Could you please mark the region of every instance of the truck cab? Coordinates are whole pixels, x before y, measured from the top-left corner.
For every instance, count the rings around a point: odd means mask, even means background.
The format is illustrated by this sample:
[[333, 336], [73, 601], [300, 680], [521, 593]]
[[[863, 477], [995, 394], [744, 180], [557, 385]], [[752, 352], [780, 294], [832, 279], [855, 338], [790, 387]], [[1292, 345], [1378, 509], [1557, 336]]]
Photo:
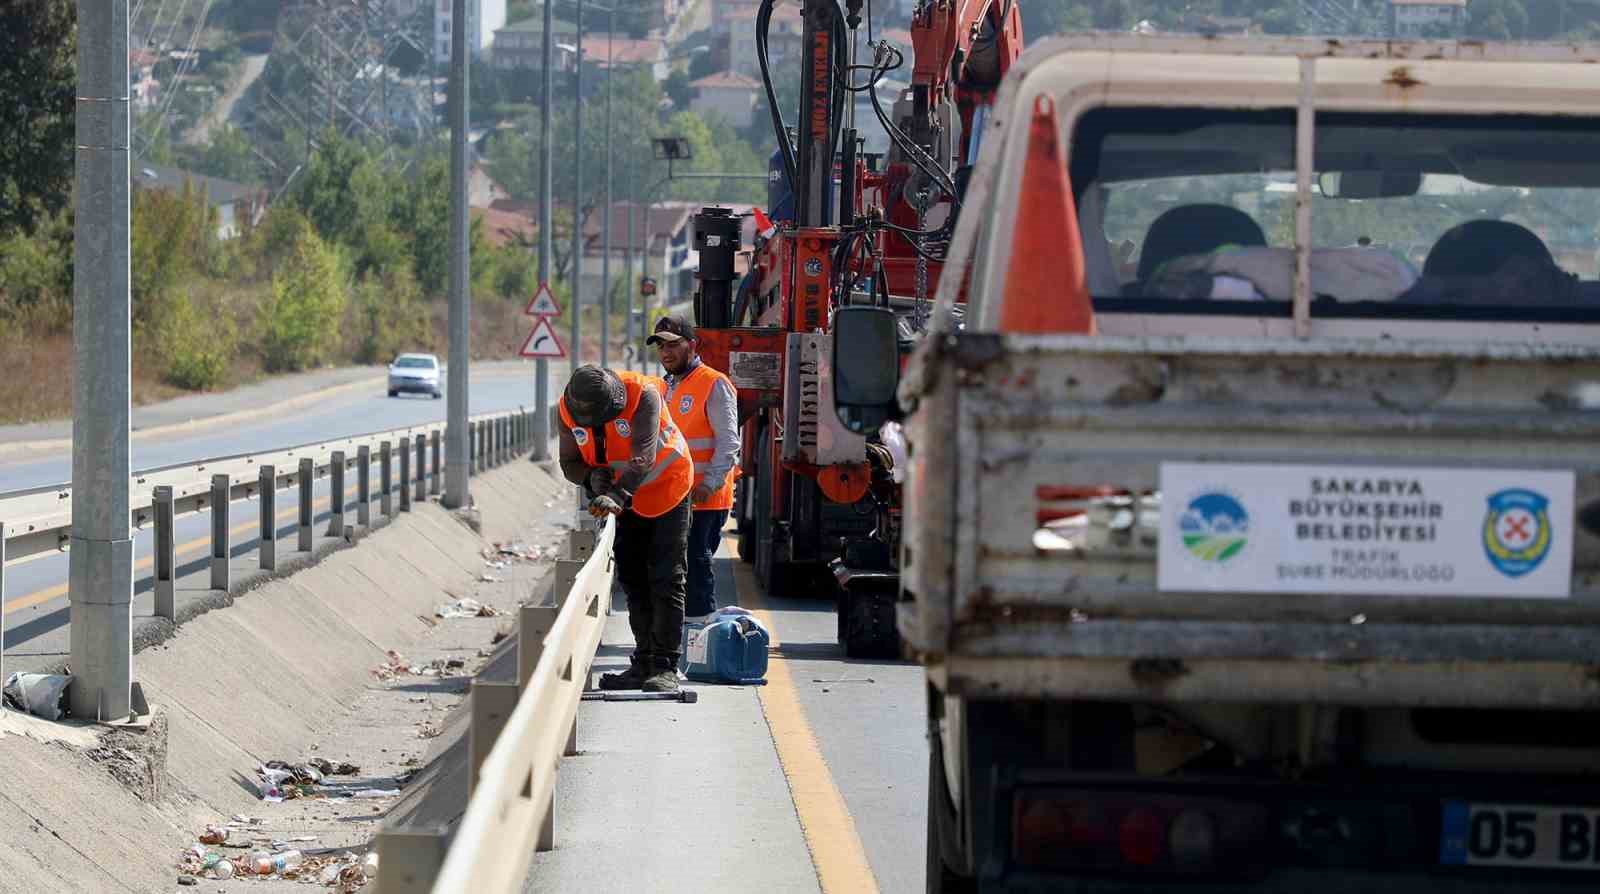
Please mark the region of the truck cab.
[[[903, 375], [875, 358], [889, 325], [873, 308], [844, 308], [835, 315], [835, 398], [847, 414], [903, 426], [908, 458], [897, 628], [927, 669], [930, 736], [929, 890], [1562, 891], [1592, 887], [1600, 862], [1600, 448], [1600, 176], [1600, 46], [1075, 35], [1030, 47], [1001, 87], [942, 276], [931, 327]], [[1053, 176], [1064, 183], [1059, 215], [1043, 214], [1037, 194]]]

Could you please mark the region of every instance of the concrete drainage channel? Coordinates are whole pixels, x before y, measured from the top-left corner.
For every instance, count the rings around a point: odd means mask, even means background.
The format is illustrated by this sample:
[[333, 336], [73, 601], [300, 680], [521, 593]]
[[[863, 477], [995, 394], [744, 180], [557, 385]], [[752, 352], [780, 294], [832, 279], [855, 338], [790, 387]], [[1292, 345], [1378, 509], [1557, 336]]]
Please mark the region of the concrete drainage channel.
[[135, 674], [152, 711], [144, 732], [48, 721], [0, 710], [0, 892], [71, 890], [171, 891], [190, 881], [220, 891], [261, 881], [242, 877], [251, 868], [271, 868], [273, 878], [321, 881], [331, 890], [374, 890], [363, 863], [380, 823], [402, 824], [430, 800], [419, 796], [465, 765], [466, 695], [472, 677], [514, 653], [519, 606], [548, 591], [552, 560], [571, 530], [570, 486], [539, 464], [515, 460], [474, 477], [472, 486], [478, 531], [435, 503], [425, 502], [359, 539], [360, 548], [323, 548], [301, 569], [219, 596], [227, 611], [181, 611], [165, 637], [152, 637], [137, 657]]

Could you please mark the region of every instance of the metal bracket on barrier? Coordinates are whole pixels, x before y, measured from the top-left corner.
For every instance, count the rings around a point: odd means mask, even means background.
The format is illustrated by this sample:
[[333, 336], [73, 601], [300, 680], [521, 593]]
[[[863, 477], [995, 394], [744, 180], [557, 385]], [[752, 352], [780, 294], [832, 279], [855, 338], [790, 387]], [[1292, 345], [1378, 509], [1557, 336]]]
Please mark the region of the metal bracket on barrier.
[[515, 681], [493, 681], [473, 679], [470, 690], [471, 714], [469, 730], [469, 796], [477, 788], [479, 772], [483, 762], [493, 747], [518, 701], [519, 687]]
[[431, 891], [446, 854], [451, 832], [450, 827], [441, 825], [401, 830], [382, 830], [376, 837], [380, 873], [378, 888], [383, 894], [426, 894]]

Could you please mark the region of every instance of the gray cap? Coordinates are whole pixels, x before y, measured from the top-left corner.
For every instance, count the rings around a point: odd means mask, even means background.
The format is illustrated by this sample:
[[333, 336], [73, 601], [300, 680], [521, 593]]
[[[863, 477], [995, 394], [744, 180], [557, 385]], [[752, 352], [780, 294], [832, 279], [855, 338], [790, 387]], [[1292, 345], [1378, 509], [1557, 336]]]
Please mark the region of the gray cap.
[[575, 369], [565, 389], [564, 396], [568, 410], [576, 422], [587, 427], [596, 427], [616, 418], [626, 405], [626, 387], [619, 377], [610, 371], [593, 364], [585, 364]]

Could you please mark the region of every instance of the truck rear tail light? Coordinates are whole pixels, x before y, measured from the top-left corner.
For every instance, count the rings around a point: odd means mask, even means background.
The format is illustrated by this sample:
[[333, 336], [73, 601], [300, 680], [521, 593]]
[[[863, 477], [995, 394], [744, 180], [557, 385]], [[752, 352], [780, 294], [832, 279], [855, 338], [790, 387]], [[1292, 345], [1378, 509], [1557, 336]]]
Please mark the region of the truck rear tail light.
[[1012, 858], [1023, 869], [1170, 874], [1202, 874], [1237, 871], [1257, 861], [1268, 836], [1268, 809], [1263, 805], [1219, 799], [1146, 794], [1042, 789], [1019, 790], [1013, 799]]
[[1138, 807], [1125, 814], [1119, 827], [1119, 846], [1123, 861], [1131, 866], [1148, 867], [1156, 865], [1166, 853], [1168, 844], [1166, 823], [1160, 815], [1150, 809]]

